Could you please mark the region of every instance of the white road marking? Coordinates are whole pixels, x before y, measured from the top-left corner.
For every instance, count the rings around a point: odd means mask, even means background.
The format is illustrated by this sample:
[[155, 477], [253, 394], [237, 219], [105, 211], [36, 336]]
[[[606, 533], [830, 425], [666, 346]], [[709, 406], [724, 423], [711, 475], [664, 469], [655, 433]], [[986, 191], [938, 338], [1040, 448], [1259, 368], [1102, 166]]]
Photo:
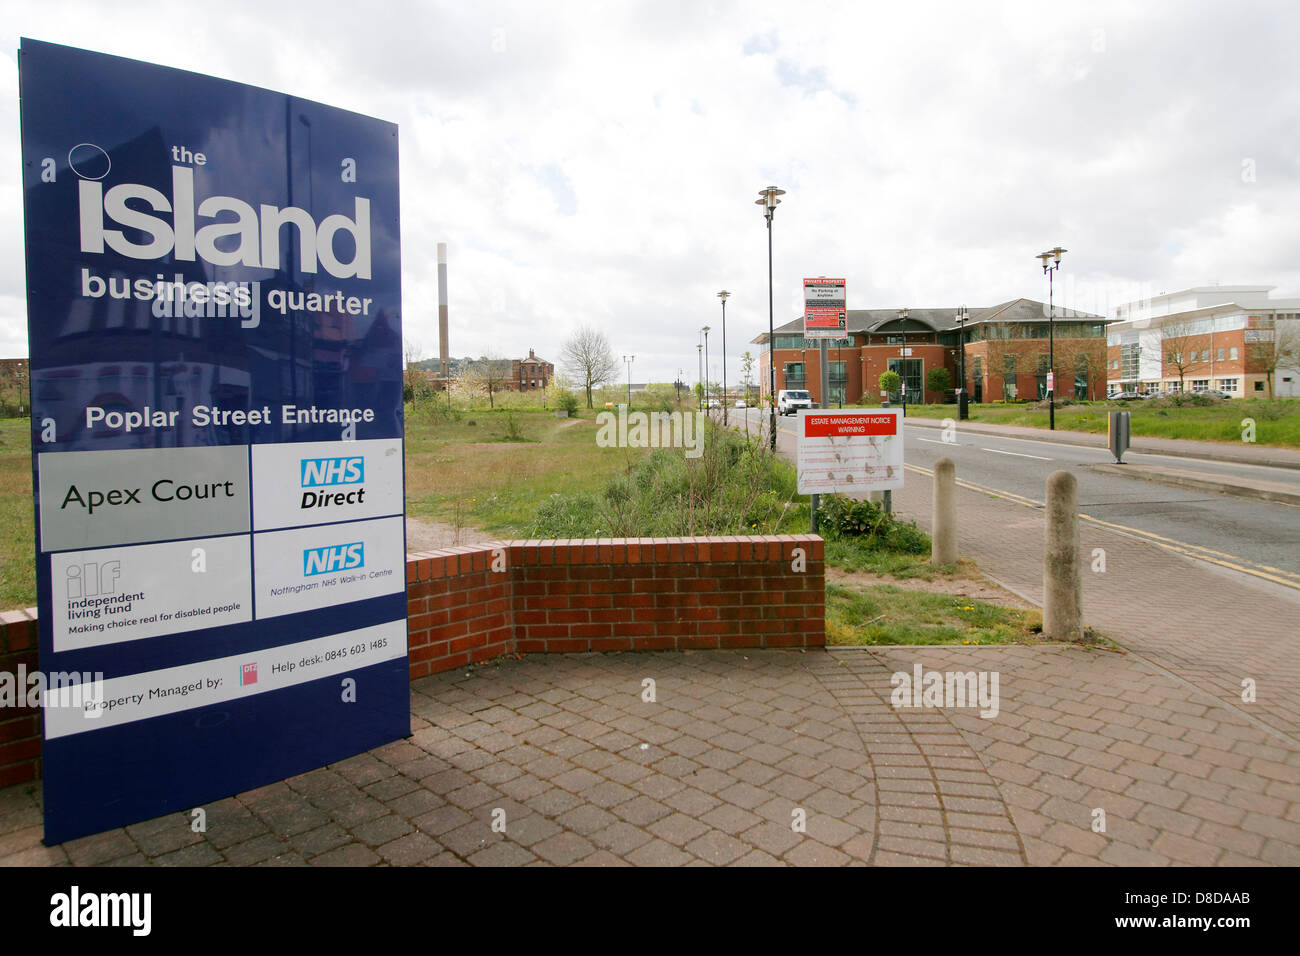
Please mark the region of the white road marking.
[[1014, 456], [1047, 461], [1051, 461], [1055, 459], [1042, 456], [1032, 455], [1012, 452], [989, 448], [981, 448], [981, 450], [999, 454]]
[[929, 443], [943, 444], [948, 445], [956, 445], [956, 442], [949, 442], [924, 438], [917, 436], [917, 440]]

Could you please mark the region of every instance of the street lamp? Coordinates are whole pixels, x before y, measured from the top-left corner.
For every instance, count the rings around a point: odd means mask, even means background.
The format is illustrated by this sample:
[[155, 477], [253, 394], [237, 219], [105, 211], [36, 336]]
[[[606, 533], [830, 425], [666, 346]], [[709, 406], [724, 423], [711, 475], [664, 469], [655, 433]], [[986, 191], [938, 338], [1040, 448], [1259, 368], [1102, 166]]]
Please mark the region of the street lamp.
[[[903, 365], [902, 359], [907, 357], [906, 336], [903, 326], [909, 315], [909, 310], [906, 306], [898, 311], [900, 323], [900, 337], [904, 340], [900, 348], [900, 357], [899, 367], [902, 371], [907, 367]], [[900, 370], [900, 385], [903, 407], [902, 416], [906, 417], [907, 396], [905, 375]]]
[[698, 369], [697, 382], [701, 387], [700, 396], [701, 407], [703, 407], [703, 390], [702, 386], [703, 376], [703, 344], [697, 344], [697, 357]]
[[725, 303], [730, 294], [725, 289], [716, 294], [722, 304], [722, 333], [723, 339], [722, 346], [723, 350], [722, 357], [722, 385], [723, 421], [725, 427], [728, 421], [727, 402], [726, 364], [725, 319]]
[[776, 206], [781, 202], [779, 196], [784, 195], [785, 191], [773, 186], [769, 186], [759, 192], [760, 198], [754, 203], [763, 207], [767, 226], [768, 237], [769, 269], [769, 371], [770, 444], [771, 450], [775, 454], [776, 445], [775, 347], [773, 313], [772, 224]]
[[955, 315], [959, 325], [960, 363], [960, 386], [958, 392], [959, 420], [968, 420], [968, 399], [965, 388], [966, 381], [965, 362], [965, 342], [964, 325], [969, 317], [967, 309], [963, 304]]
[[707, 325], [702, 328], [704, 343], [704, 373], [705, 377], [704, 384], [705, 406], [706, 410], [708, 409], [709, 383], [707, 377], [709, 370], [709, 363], [707, 345], [707, 340], [710, 329]]
[[631, 365], [635, 357], [634, 355], [628, 356], [626, 355], [622, 357], [627, 366], [628, 384], [627, 383], [628, 398], [627, 402], [629, 413], [631, 409]]
[[1049, 278], [1049, 359], [1048, 382], [1049, 412], [1049, 429], [1054, 429], [1054, 394], [1055, 390], [1054, 357], [1054, 318], [1053, 295], [1053, 275], [1059, 268], [1062, 255], [1068, 251], [1058, 246], [1046, 252], [1039, 254], [1035, 257], [1041, 260], [1043, 271]]

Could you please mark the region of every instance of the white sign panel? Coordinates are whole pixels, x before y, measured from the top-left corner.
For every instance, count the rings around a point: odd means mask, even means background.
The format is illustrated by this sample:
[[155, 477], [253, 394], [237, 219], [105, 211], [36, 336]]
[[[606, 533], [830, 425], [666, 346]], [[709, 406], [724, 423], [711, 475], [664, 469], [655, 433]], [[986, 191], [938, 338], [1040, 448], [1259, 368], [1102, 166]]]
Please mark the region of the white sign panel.
[[903, 488], [904, 460], [899, 409], [865, 409], [821, 410], [801, 409], [799, 413], [797, 465], [797, 489], [800, 494], [855, 493]]
[[263, 444], [252, 446], [253, 522], [255, 530], [275, 529], [397, 515], [403, 512], [403, 462], [401, 438], [336, 442]]
[[252, 619], [248, 535], [239, 535], [144, 545], [58, 553], [52, 557], [53, 613], [54, 650], [61, 652], [244, 622]]

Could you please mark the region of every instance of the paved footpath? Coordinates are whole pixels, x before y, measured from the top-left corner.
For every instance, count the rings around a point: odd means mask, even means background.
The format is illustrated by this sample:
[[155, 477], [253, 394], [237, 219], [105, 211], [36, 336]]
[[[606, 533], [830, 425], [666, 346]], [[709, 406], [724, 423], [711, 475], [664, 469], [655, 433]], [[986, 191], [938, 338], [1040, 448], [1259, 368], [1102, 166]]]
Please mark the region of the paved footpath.
[[[39, 786], [27, 785], [0, 790], [0, 865], [469, 865], [1222, 864], [1300, 864], [1300, 755], [1240, 715], [1131, 656], [1068, 646], [865, 649], [533, 656], [425, 678], [412, 686], [412, 737], [349, 760], [207, 806], [207, 832], [192, 833], [189, 816], [180, 813], [49, 848], [42, 846]], [[999, 673], [999, 711], [986, 720], [976, 708], [894, 709], [889, 677], [919, 664], [926, 670], [985, 670]], [[655, 680], [655, 702], [642, 700], [644, 678]]]
[[[1267, 728], [1292, 749], [1300, 745], [1300, 590], [1264, 581], [1158, 548], [1138, 537], [1087, 522], [1080, 522], [1084, 622], [1157, 666], [1166, 669], [1224, 706], [1236, 709]], [[974, 559], [983, 571], [1016, 593], [1041, 606], [1044, 509], [958, 487], [959, 554]], [[932, 476], [909, 468], [905, 488], [894, 495], [897, 513], [930, 528]], [[1255, 702], [1243, 703], [1244, 681], [1254, 681]]]

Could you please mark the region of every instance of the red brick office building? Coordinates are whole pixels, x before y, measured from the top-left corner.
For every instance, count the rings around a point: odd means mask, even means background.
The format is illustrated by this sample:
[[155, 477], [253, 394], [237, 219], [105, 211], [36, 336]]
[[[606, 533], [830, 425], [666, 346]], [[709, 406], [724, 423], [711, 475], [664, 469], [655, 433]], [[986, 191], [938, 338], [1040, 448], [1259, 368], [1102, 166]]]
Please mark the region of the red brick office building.
[[[776, 389], [807, 389], [819, 404], [875, 402], [880, 398], [878, 382], [883, 371], [896, 371], [905, 382], [908, 402], [941, 403], [952, 394], [926, 388], [927, 373], [935, 366], [948, 369], [953, 389], [960, 384], [962, 343], [965, 339], [965, 386], [973, 401], [996, 401], [1005, 398], [1035, 399], [1046, 394], [1049, 347], [1048, 305], [1022, 298], [986, 308], [968, 309], [963, 323], [958, 317], [959, 308], [847, 310], [847, 337], [828, 341], [828, 379], [825, 397], [820, 379], [819, 341], [803, 338], [803, 316], [775, 329]], [[1106, 318], [1056, 307], [1054, 323], [1057, 397], [1102, 398], [1106, 395]], [[768, 359], [772, 353], [765, 349], [759, 358], [761, 392], [766, 396], [769, 386]], [[750, 341], [767, 346], [769, 335], [765, 331]]]

